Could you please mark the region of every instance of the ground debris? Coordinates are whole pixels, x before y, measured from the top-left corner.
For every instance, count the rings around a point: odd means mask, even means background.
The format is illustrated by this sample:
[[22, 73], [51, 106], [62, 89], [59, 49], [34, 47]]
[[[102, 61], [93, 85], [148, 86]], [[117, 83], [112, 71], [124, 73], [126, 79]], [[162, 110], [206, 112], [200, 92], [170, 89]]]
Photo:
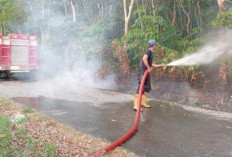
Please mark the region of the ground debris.
[[[70, 127], [58, 122], [54, 120], [49, 117], [37, 112], [30, 112], [24, 114], [27, 116], [28, 120], [22, 123], [14, 124], [11, 130], [13, 132], [15, 128], [21, 127], [25, 129], [27, 133], [33, 140], [40, 141], [36, 146], [39, 150], [40, 145], [44, 145], [46, 143], [53, 143], [57, 146], [56, 156], [60, 156], [65, 157], [63, 156], [82, 157], [87, 156], [97, 150], [108, 145], [106, 144], [110, 144], [99, 139], [85, 134]], [[6, 117], [10, 118], [17, 113], [23, 111], [23, 106], [11, 100], [0, 98], [0, 114]], [[113, 151], [104, 155], [104, 156], [121, 157], [132, 157], [136, 156], [134, 153], [130, 153], [122, 148], [118, 148]], [[17, 142], [22, 150], [26, 145], [23, 141], [19, 141], [20, 137], [16, 137], [14, 133], [11, 142], [13, 143]]]

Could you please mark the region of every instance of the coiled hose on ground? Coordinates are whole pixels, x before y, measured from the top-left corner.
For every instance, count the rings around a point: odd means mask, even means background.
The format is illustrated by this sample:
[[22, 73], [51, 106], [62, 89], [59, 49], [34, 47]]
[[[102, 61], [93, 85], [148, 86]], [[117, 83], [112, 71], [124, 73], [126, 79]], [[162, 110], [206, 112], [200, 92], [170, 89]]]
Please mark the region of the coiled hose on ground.
[[147, 71], [149, 70], [146, 70], [143, 76], [140, 86], [139, 90], [138, 105], [135, 119], [134, 123], [132, 127], [125, 135], [118, 139], [114, 142], [108, 146], [104, 148], [97, 151], [91, 155], [89, 156], [92, 157], [97, 157], [105, 153], [106, 152], [108, 152], [113, 149], [117, 147], [118, 146], [119, 146], [130, 138], [135, 132], [139, 124], [140, 118], [141, 107], [141, 103], [143, 91], [145, 81], [149, 72]]

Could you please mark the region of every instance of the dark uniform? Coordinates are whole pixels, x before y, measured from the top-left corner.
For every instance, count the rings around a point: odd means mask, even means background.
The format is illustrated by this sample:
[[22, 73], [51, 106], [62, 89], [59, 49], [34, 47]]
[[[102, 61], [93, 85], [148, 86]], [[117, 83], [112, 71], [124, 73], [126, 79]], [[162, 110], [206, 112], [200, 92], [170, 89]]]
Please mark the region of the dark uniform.
[[[140, 83], [141, 85], [142, 78], [144, 74], [147, 69], [147, 67], [144, 63], [142, 59], [140, 67], [138, 71], [138, 85], [137, 94], [139, 93]], [[150, 74], [148, 74], [147, 78], [146, 78], [144, 86], [143, 93], [145, 92], [149, 93], [151, 89], [151, 87]], [[152, 67], [153, 57], [152, 51], [150, 49], [146, 51], [145, 55], [149, 56], [148, 57], [148, 63], [150, 67]]]

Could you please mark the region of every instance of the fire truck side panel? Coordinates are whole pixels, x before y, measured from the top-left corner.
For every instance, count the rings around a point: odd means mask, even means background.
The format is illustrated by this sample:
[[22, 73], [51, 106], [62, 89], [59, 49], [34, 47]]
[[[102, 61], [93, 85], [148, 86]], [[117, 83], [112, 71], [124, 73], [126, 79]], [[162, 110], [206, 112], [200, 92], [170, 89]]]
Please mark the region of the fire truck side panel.
[[12, 66], [23, 65], [28, 65], [28, 47], [26, 46], [11, 46], [11, 64]]
[[30, 69], [32, 69], [36, 68], [36, 67], [38, 64], [38, 49], [37, 36], [31, 36], [30, 39], [29, 55], [29, 61]]
[[[0, 41], [0, 45], [0, 70], [7, 70], [11, 72], [28, 72], [32, 70], [38, 70], [38, 51], [37, 36], [30, 36], [27, 34], [10, 34], [7, 36], [3, 36], [2, 39], [2, 45]], [[0, 39], [1, 41], [1, 37], [0, 35]], [[2, 49], [2, 54], [1, 52]]]
[[7, 44], [3, 42], [6, 40], [3, 40], [2, 51], [2, 70], [8, 70], [8, 65], [9, 67], [11, 63], [10, 60], [11, 53], [10, 49], [10, 45], [5, 45]]
[[1, 66], [2, 62], [1, 64], [2, 60], [2, 35], [0, 33], [0, 69], [1, 71]]

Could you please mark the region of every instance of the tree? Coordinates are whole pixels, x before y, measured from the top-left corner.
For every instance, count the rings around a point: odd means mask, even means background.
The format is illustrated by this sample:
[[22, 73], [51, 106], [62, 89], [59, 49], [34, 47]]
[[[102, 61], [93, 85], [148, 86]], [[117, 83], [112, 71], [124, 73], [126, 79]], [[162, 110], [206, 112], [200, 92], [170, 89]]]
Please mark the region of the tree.
[[126, 36], [128, 34], [129, 28], [129, 24], [133, 8], [134, 4], [134, 1], [136, 0], [131, 0], [129, 7], [129, 11], [127, 11], [127, 4], [126, 0], [123, 0], [124, 13], [125, 25], [125, 32], [124, 32]]
[[[132, 12], [134, 4], [134, 1], [136, 0], [131, 0], [130, 3], [129, 7], [129, 11], [127, 11], [127, 0], [123, 0], [124, 15], [125, 26], [124, 31], [124, 33], [125, 37], [128, 33], [129, 29], [129, 24], [131, 17]], [[127, 46], [127, 42], [125, 40], [124, 44], [124, 48], [128, 47]]]
[[190, 33], [191, 26], [190, 28], [191, 20], [191, 5], [189, 0], [188, 2], [188, 11], [186, 11], [186, 10], [183, 5], [184, 4], [180, 4], [182, 9], [184, 13], [187, 17], [187, 22], [186, 26], [187, 34], [191, 34]]
[[227, 27], [231, 29], [232, 27], [232, 9], [229, 10], [225, 12], [221, 12], [217, 15], [217, 19], [213, 21], [213, 25], [216, 27]]
[[198, 13], [200, 20], [200, 24], [199, 24], [202, 29], [203, 25], [202, 22], [203, 24], [202, 19], [202, 15], [201, 11], [200, 0], [197, 0], [197, 7]]
[[7, 22], [14, 21], [18, 21], [22, 22], [21, 21], [24, 17], [25, 14], [22, 7], [21, 7], [23, 4], [24, 3], [17, 0], [0, 0], [0, 23], [3, 34], [5, 32], [4, 29], [4, 27]]
[[[225, 68], [224, 69], [225, 65], [225, 55], [221, 62], [219, 69], [219, 74], [223, 81], [223, 83], [225, 86], [228, 82], [228, 74]], [[225, 12], [226, 8], [226, 0], [217, 0], [218, 4], [218, 7], [219, 13]], [[224, 27], [220, 27], [219, 30], [219, 35], [221, 40], [224, 40], [225, 34], [225, 29]]]
[[73, 19], [73, 23], [76, 23], [76, 13], [75, 6], [73, 2], [73, 0], [71, 0], [70, 3], [72, 9]]
[[[225, 12], [226, 8], [226, 0], [217, 0], [219, 13], [221, 12]], [[221, 40], [223, 38], [224, 34], [224, 28], [222, 27], [220, 27], [219, 33]]]
[[226, 9], [226, 0], [217, 0], [218, 4], [219, 13], [220, 12], [224, 12]]

